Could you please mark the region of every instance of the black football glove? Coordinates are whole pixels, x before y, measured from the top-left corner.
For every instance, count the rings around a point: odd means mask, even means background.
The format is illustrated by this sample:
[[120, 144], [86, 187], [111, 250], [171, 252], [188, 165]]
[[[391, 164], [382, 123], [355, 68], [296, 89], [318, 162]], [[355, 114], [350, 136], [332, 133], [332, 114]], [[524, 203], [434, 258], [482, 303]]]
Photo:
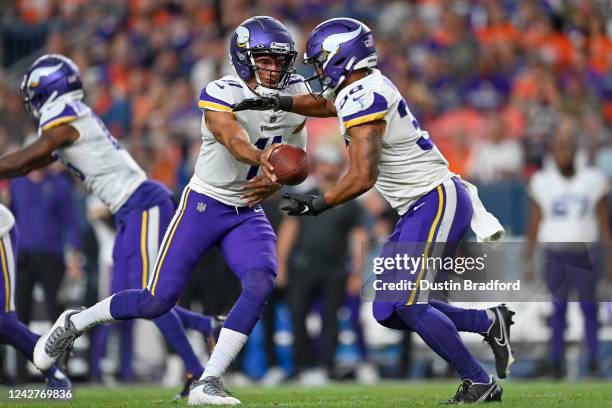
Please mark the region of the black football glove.
[[286, 193], [282, 195], [284, 199], [290, 200], [289, 204], [282, 207], [281, 209], [288, 212], [288, 215], [296, 216], [311, 215], [316, 216], [331, 207], [325, 202], [324, 196], [309, 195], [290, 193]]
[[270, 110], [276, 111], [281, 110], [286, 111], [290, 111], [293, 104], [293, 98], [289, 96], [270, 95], [272, 96], [261, 96], [254, 98], [249, 98], [231, 106], [234, 112], [238, 111], [251, 110], [263, 111]]

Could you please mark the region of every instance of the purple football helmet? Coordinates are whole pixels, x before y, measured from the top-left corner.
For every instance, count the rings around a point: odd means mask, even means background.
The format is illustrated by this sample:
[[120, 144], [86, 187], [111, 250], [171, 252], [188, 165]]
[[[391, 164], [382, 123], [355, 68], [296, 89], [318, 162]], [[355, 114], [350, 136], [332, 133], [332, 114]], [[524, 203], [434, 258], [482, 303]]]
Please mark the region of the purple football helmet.
[[[315, 75], [305, 80], [306, 84], [312, 95], [317, 99], [322, 96], [328, 99], [333, 99], [338, 88], [353, 71], [357, 69], [373, 67], [377, 65], [377, 55], [374, 40], [370, 29], [364, 24], [354, 19], [348, 18], [334, 18], [319, 24], [312, 32], [307, 41], [304, 59], [304, 64], [313, 64], [315, 68]], [[321, 91], [315, 91], [310, 83], [316, 80]]]
[[42, 107], [46, 104], [55, 100], [64, 95], [68, 95], [76, 99], [83, 99], [82, 83], [79, 69], [73, 61], [63, 55], [55, 54], [46, 54], [36, 60], [30, 67], [24, 76], [20, 89], [22, 102], [25, 110], [36, 119], [40, 118], [40, 114]]
[[[257, 16], [246, 20], [238, 26], [230, 41], [230, 53], [231, 61], [237, 74], [242, 80], [247, 81], [254, 77], [258, 85], [274, 89], [282, 89], [286, 87], [289, 81], [291, 74], [295, 71], [294, 64], [297, 54], [293, 38], [283, 24], [271, 17], [265, 16]], [[277, 57], [284, 57], [281, 70], [270, 70], [255, 66], [255, 57], [260, 55], [271, 55]], [[279, 73], [278, 81], [274, 85], [270, 80], [266, 83], [260, 79], [259, 71], [270, 71]]]

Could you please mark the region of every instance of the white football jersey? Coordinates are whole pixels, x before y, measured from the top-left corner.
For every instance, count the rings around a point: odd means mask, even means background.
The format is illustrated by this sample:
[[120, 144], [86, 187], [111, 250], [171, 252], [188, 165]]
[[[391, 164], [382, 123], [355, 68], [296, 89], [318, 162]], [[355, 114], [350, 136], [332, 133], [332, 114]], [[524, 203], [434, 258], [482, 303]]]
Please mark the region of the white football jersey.
[[564, 177], [558, 170], [556, 166], [550, 166], [534, 174], [529, 185], [529, 194], [540, 207], [542, 212], [542, 217], [538, 232], [537, 241], [542, 242], [595, 242], [599, 240], [600, 229], [596, 210], [597, 204], [609, 191], [609, 183], [606, 175], [594, 167], [578, 167], [573, 177], [569, 178]]
[[0, 203], [0, 237], [8, 233], [13, 227], [15, 223], [15, 219], [13, 215], [9, 209], [4, 205]]
[[[201, 130], [203, 142], [195, 168], [195, 172], [188, 186], [199, 193], [207, 195], [227, 205], [246, 206], [246, 202], [240, 198], [244, 193], [240, 188], [261, 172], [259, 166], [252, 166], [236, 160], [227, 148], [217, 141], [206, 125], [203, 114]], [[305, 149], [306, 143], [305, 117], [294, 113], [280, 111], [276, 112], [271, 111], [242, 111], [234, 113], [238, 121], [248, 134], [250, 142], [261, 150], [274, 143], [288, 143]], [[200, 92], [199, 107], [204, 110], [232, 112], [231, 106], [245, 99], [258, 96], [237, 76], [226, 76], [209, 84]], [[293, 75], [287, 88], [277, 91], [259, 87], [256, 92], [261, 95], [276, 93], [283, 95], [302, 95], [308, 93], [301, 76]]]
[[78, 139], [69, 146], [58, 149], [54, 152], [55, 156], [82, 181], [87, 189], [101, 200], [115, 214], [131, 195], [146, 179], [146, 174], [126, 150], [121, 147], [105, 126], [101, 119], [86, 105], [78, 100], [66, 101], [58, 100], [48, 105], [41, 113], [38, 131], [38, 136], [42, 137], [43, 132], [56, 126], [67, 123], [76, 129], [80, 135]]
[[352, 83], [340, 91], [334, 101], [340, 124], [340, 131], [350, 143], [349, 128], [356, 125], [383, 118], [386, 123], [379, 166], [379, 175], [375, 187], [401, 216], [420, 197], [455, 175], [449, 171], [447, 161], [430, 139], [428, 133], [420, 128], [419, 124], [410, 111], [406, 102], [392, 82], [378, 70], [374, 69], [369, 75]]

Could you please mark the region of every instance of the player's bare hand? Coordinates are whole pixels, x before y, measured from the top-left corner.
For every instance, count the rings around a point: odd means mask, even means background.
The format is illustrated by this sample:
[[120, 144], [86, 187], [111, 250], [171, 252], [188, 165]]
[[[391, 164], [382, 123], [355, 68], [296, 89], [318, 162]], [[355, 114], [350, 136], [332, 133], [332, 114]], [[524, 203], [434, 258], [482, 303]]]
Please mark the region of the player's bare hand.
[[274, 168], [269, 161], [270, 157], [274, 150], [283, 145], [279, 143], [275, 143], [265, 149], [259, 157], [260, 165], [265, 176], [274, 182], [279, 182], [274, 172]]
[[242, 187], [242, 190], [246, 192], [241, 197], [241, 199], [246, 200], [249, 206], [253, 207], [257, 205], [280, 189], [281, 185], [278, 183], [273, 181], [264, 175], [259, 175], [250, 180], [247, 184]]

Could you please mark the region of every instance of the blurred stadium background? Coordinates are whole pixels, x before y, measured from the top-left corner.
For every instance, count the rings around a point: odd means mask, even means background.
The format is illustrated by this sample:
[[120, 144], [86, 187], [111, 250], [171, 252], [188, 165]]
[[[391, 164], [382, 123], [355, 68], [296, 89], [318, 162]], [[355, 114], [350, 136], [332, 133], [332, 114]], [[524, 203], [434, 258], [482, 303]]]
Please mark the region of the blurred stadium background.
[[[512, 240], [524, 241], [528, 220], [527, 181], [547, 160], [551, 138], [566, 124], [577, 133], [580, 145], [579, 159], [612, 176], [612, 3], [604, 0], [452, 0], [374, 1], [274, 0], [268, 1], [222, 0], [18, 0], [0, 2], [0, 152], [8, 152], [35, 136], [35, 127], [22, 109], [18, 88], [22, 75], [33, 60], [44, 53], [65, 53], [81, 67], [88, 102], [149, 174], [178, 193], [190, 179], [199, 147], [201, 114], [195, 102], [201, 88], [221, 75], [233, 74], [225, 44], [238, 23], [254, 15], [271, 15], [281, 20], [293, 32], [300, 51], [311, 28], [327, 18], [347, 15], [364, 21], [374, 30], [381, 70], [395, 82], [418, 120], [450, 162], [450, 169], [478, 185], [484, 203], [502, 221]], [[261, 381], [271, 385], [286, 375], [305, 385], [324, 384], [328, 378], [373, 382], [380, 378], [435, 378], [455, 375], [415, 337], [382, 328], [370, 317], [369, 304], [361, 304], [350, 255], [352, 239], [383, 240], [394, 220], [380, 196], [373, 191], [360, 199], [351, 222], [324, 243], [339, 256], [307, 258], [321, 249], [300, 235], [264, 322], [260, 323], [232, 372], [230, 383], [240, 384]], [[54, 165], [19, 181], [0, 180], [3, 201], [10, 203], [13, 189], [27, 189], [30, 205], [23, 225], [20, 264], [18, 314], [35, 331], [42, 333], [66, 306], [90, 305], [109, 292], [113, 229], [107, 214], [62, 167]], [[168, 386], [182, 385], [183, 369], [179, 359], [169, 353], [152, 323], [138, 320], [106, 333], [93, 333], [78, 340], [74, 356], [68, 362], [68, 373], [73, 379], [96, 382], [159, 381]], [[513, 371], [516, 377], [551, 376], [549, 356], [549, 303], [522, 303], [513, 305], [519, 316], [513, 332], [518, 360]], [[208, 314], [226, 314], [241, 288], [217, 253], [211, 253], [199, 264], [181, 304]], [[344, 148], [335, 119], [308, 119], [309, 151], [320, 163], [338, 164]], [[567, 321], [565, 378], [578, 378], [589, 373], [584, 345], [583, 320], [577, 304], [571, 304]], [[600, 375], [612, 379], [612, 305], [604, 302], [599, 307]], [[37, 375], [13, 350], [3, 346], [0, 353], [2, 382], [32, 381]], [[303, 283], [298, 272], [313, 261], [321, 271], [321, 285], [335, 285], [335, 295], [316, 292], [300, 293]], [[305, 323], [313, 342], [313, 353], [308, 353], [303, 333], [296, 333], [294, 303], [313, 301]], [[467, 337], [473, 351], [492, 368], [490, 352], [477, 336]], [[266, 212], [276, 228], [283, 223], [276, 199], [266, 204]], [[49, 196], [50, 183], [68, 184], [61, 197]], [[204, 360], [206, 354], [203, 339], [195, 335], [190, 338]], [[337, 299], [331, 311], [320, 297]], [[310, 237], [328, 232], [309, 229]], [[298, 73], [309, 75], [299, 63]]]

